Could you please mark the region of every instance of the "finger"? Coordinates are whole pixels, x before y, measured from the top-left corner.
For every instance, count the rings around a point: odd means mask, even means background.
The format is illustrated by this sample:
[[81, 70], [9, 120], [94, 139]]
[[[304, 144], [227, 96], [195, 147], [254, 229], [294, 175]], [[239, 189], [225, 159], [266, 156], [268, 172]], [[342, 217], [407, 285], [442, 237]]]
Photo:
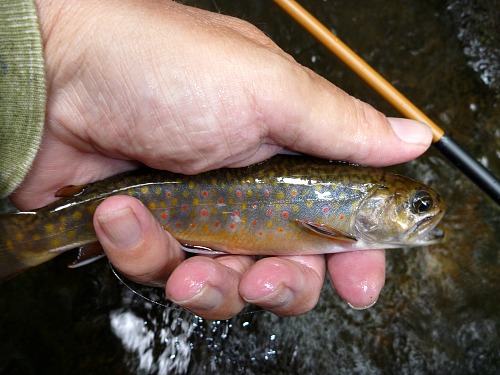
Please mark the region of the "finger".
[[113, 196], [103, 201], [96, 210], [94, 217], [94, 227], [99, 240], [112, 264], [129, 279], [140, 283], [164, 287], [167, 279], [171, 272], [184, 258], [184, 253], [175, 239], [162, 228], [143, 204], [134, 198], [127, 196]]
[[282, 316], [299, 315], [311, 310], [317, 303], [323, 284], [325, 273], [325, 256], [291, 256], [289, 257], [270, 257], [259, 260], [244, 276], [240, 284], [240, 294], [246, 301], [260, 306], [274, 313]]
[[243, 256], [223, 256], [215, 258], [197, 256], [187, 260], [177, 267], [167, 282], [166, 295], [172, 301], [206, 319], [227, 319], [235, 315], [243, 309], [246, 303], [239, 295], [238, 288], [242, 276], [254, 262], [251, 257]]
[[327, 264], [331, 280], [338, 294], [347, 301], [350, 306], [356, 309], [364, 309], [370, 307], [375, 304], [378, 299], [381, 290], [385, 282], [385, 250], [366, 250], [364, 251], [358, 251], [334, 254], [327, 256]]
[[279, 90], [273, 91], [273, 97], [262, 95], [267, 80], [263, 79], [256, 82], [255, 100], [259, 107], [257, 112], [263, 113], [268, 127], [268, 134], [272, 141], [291, 149], [325, 158], [343, 160], [367, 165], [380, 166], [398, 163], [413, 159], [425, 151], [431, 145], [432, 135], [430, 128], [416, 121], [403, 119], [389, 119], [369, 105], [350, 96], [326, 80], [298, 64], [288, 63], [289, 69], [285, 69], [286, 62], [282, 62], [280, 71], [275, 72], [274, 82], [280, 81]]

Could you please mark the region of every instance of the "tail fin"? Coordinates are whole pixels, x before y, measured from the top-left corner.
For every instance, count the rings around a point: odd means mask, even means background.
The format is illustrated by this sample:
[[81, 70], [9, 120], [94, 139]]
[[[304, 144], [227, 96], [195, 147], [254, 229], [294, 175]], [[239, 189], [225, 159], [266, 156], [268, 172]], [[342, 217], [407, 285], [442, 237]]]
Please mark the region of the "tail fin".
[[35, 226], [33, 225], [37, 218], [35, 213], [16, 213], [14, 214], [6, 214], [0, 215], [0, 282], [5, 281], [30, 268], [40, 264], [58, 255], [58, 253], [51, 253], [50, 249], [43, 249], [42, 241], [34, 239], [32, 231]]
[[7, 280], [30, 268], [41, 264], [59, 255], [63, 252], [82, 246], [79, 257], [73, 267], [89, 263], [93, 259], [99, 259], [98, 245], [88, 246], [97, 242], [91, 219], [72, 220], [73, 214], [67, 212], [63, 215], [71, 219], [61, 220], [60, 212], [40, 211], [35, 212], [20, 212], [12, 214], [0, 215], [0, 282]]

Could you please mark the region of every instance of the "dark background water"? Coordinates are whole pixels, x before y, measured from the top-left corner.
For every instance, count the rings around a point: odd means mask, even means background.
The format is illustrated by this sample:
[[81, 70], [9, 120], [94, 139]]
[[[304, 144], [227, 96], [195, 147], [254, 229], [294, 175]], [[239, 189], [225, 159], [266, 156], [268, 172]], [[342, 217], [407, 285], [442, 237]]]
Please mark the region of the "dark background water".
[[[205, 321], [175, 307], [158, 307], [133, 294], [113, 276], [106, 261], [76, 270], [65, 269], [73, 255], [65, 255], [0, 286], [0, 374], [167, 374], [239, 373], [244, 374], [441, 374], [497, 374], [500, 370], [500, 256], [500, 209], [433, 149], [422, 158], [393, 169], [433, 186], [442, 193], [449, 207], [444, 223], [447, 233], [447, 242], [427, 248], [389, 251], [386, 285], [377, 304], [367, 311], [353, 311], [338, 297], [330, 284], [326, 282], [318, 307], [301, 317], [281, 318], [254, 308], [228, 321]], [[499, 177], [500, 173], [500, 58], [499, 1], [462, 0], [312, 1], [302, 0], [302, 4], [336, 32], [341, 38], [395, 85]], [[185, 1], [190, 4], [246, 19], [258, 26], [295, 58], [355, 96], [372, 104], [389, 115], [398, 114], [270, 1]], [[133, 286], [149, 297], [163, 302], [162, 291]]]

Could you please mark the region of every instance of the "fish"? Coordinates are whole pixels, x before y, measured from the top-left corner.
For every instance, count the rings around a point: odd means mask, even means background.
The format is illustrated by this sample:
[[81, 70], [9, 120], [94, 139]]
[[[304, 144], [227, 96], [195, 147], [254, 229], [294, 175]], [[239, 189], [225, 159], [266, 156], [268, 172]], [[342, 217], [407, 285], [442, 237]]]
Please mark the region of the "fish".
[[359, 250], [431, 245], [443, 239], [443, 231], [437, 227], [445, 212], [444, 202], [435, 190], [409, 178], [380, 169], [302, 156], [278, 155], [266, 161], [243, 168], [224, 168], [193, 175], [186, 175], [145, 168], [123, 173], [88, 185], [63, 187], [56, 194], [60, 199], [44, 207], [34, 210], [0, 215], [0, 280], [5, 280], [47, 261], [68, 250], [79, 248], [82, 255], [77, 263], [84, 263], [94, 257], [85, 255], [85, 250], [99, 248], [92, 222], [93, 215], [98, 205], [106, 198], [115, 195], [127, 195], [139, 199], [151, 212], [165, 230], [172, 234], [186, 251], [204, 254], [235, 254], [261, 256], [321, 254]]

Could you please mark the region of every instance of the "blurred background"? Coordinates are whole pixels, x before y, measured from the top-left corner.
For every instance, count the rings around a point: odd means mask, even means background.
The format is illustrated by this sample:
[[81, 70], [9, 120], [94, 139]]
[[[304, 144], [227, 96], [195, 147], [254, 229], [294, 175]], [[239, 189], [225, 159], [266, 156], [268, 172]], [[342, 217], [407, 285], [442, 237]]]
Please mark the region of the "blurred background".
[[[417, 160], [391, 169], [430, 185], [441, 193], [449, 208], [443, 223], [448, 236], [446, 242], [426, 248], [390, 250], [387, 254], [388, 264], [386, 285], [377, 304], [367, 311], [353, 311], [337, 295], [327, 279], [318, 306], [311, 312], [299, 317], [281, 318], [253, 307], [229, 321], [206, 321], [165, 302], [163, 291], [129, 284], [150, 299], [166, 303], [168, 307], [158, 306], [134, 294], [114, 276], [105, 260], [77, 270], [65, 268], [75, 254], [66, 254], [0, 286], [0, 373], [13, 375], [46, 373], [63, 374], [318, 374], [497, 374], [500, 370], [500, 252], [500, 209], [435, 151], [431, 150]], [[500, 177], [500, 3], [496, 0], [385, 0], [362, 1], [302, 0], [301, 4], [317, 17], [496, 175]], [[213, 0], [209, 1], [186, 1], [182, 3], [242, 18], [256, 25], [296, 59], [348, 92], [392, 116], [399, 115], [375, 93], [270, 1]]]

